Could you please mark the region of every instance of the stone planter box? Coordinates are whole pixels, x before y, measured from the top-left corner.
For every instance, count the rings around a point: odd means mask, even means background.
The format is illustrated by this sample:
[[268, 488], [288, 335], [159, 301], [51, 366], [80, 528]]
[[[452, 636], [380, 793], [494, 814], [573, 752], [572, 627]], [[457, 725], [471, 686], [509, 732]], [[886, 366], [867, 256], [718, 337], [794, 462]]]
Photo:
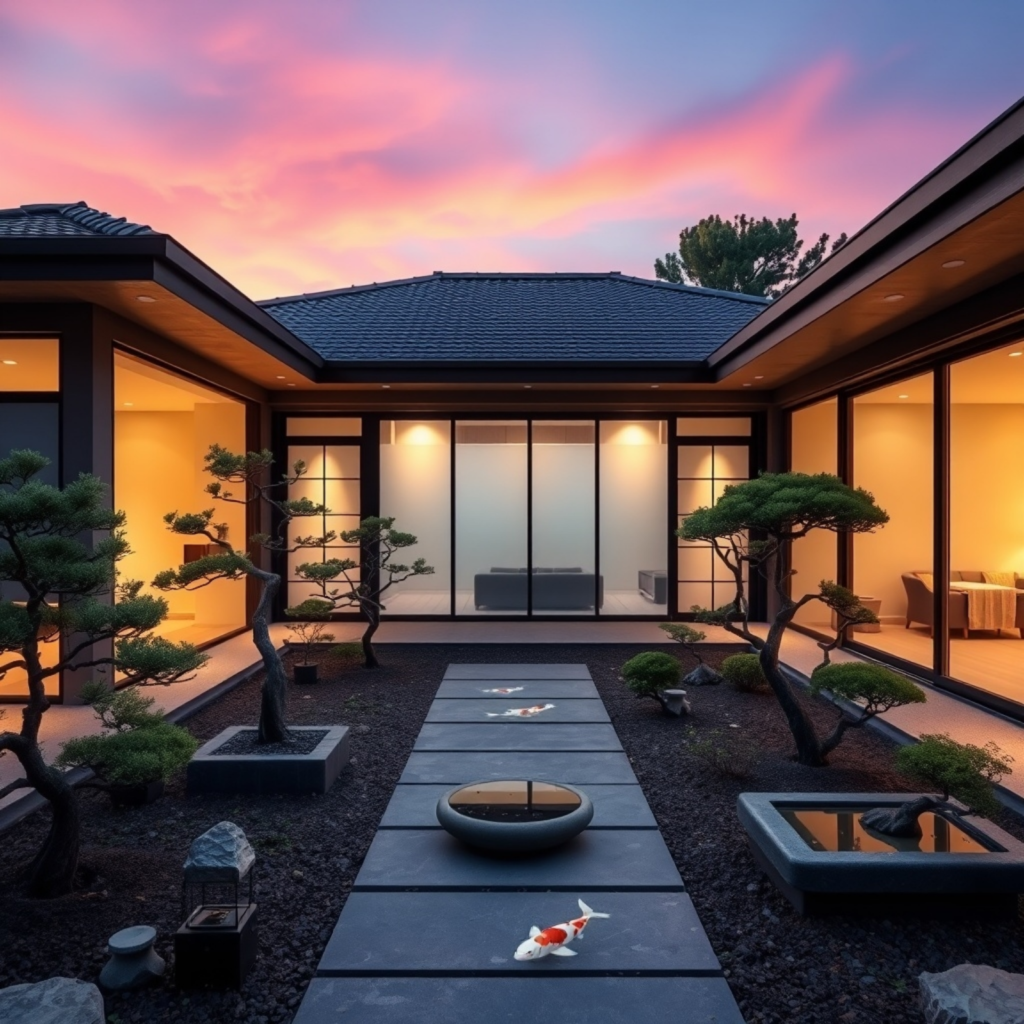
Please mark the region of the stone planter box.
[[[886, 852], [838, 851], [813, 847], [785, 815], [796, 810], [838, 809], [837, 829], [847, 831], [846, 841], [858, 841], [852, 832], [857, 815], [870, 807], [896, 807], [920, 794], [741, 793], [736, 808], [756, 861], [801, 915], [837, 913], [886, 916], [910, 914], [938, 917], [1003, 918], [1017, 915], [1017, 894], [1024, 891], [1024, 845], [986, 819], [964, 819], [961, 830], [949, 825], [949, 852], [927, 852], [911, 849], [913, 841], [891, 840], [903, 848]], [[985, 848], [969, 852], [952, 852], [953, 848], [977, 845]]]
[[218, 755], [215, 751], [240, 732], [255, 729], [250, 726], [235, 726], [226, 729], [199, 748], [187, 767], [187, 790], [190, 795], [203, 793], [238, 794], [322, 794], [328, 791], [350, 758], [349, 728], [345, 726], [290, 726], [292, 733], [327, 731], [320, 743], [308, 754], [240, 754]]

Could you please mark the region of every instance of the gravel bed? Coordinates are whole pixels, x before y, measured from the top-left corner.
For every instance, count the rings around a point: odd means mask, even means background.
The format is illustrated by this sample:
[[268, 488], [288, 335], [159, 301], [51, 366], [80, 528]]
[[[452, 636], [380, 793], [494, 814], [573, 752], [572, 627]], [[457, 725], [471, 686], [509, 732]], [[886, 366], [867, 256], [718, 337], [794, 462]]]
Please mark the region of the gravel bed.
[[277, 756], [286, 755], [295, 756], [311, 753], [327, 734], [328, 730], [318, 731], [293, 731], [291, 742], [262, 744], [257, 743], [258, 729], [248, 729], [236, 734], [211, 752], [210, 756], [250, 755], [259, 756]]
[[[158, 930], [157, 952], [171, 961], [171, 937], [179, 922], [181, 867], [191, 839], [222, 819], [233, 820], [244, 829], [258, 852], [257, 898], [261, 914], [259, 958], [241, 992], [182, 993], [169, 978], [144, 991], [106, 997], [110, 1023], [290, 1022], [329, 937], [448, 662], [584, 662], [590, 669], [747, 1021], [798, 1024], [917, 1024], [916, 977], [922, 970], [940, 971], [967, 960], [1024, 973], [1024, 929], [1019, 921], [1000, 923], [799, 918], [762, 875], [748, 852], [734, 809], [738, 793], [751, 790], [896, 791], [912, 787], [892, 769], [893, 747], [870, 732], [850, 732], [825, 769], [805, 768], [790, 760], [792, 744], [781, 712], [772, 697], [737, 693], [722, 685], [689, 690], [694, 714], [683, 722], [665, 716], [653, 700], [636, 700], [618, 679], [619, 668], [642, 646], [599, 645], [381, 645], [382, 669], [370, 673], [351, 661], [323, 658], [317, 687], [291, 688], [287, 720], [296, 725], [346, 724], [352, 728], [352, 760], [328, 795], [307, 798], [184, 796], [182, 777], [170, 781], [167, 797], [148, 807], [112, 810], [104, 794], [83, 791], [83, 862], [92, 873], [73, 895], [52, 901], [26, 901], [12, 881], [15, 868], [33, 853], [46, 830], [46, 812], [37, 813], [4, 835], [0, 848], [0, 987], [61, 974], [95, 980], [106, 959], [106, 938], [127, 924], [151, 924]], [[203, 742], [230, 725], [254, 724], [258, 711], [258, 677], [232, 691], [186, 724]], [[686, 747], [688, 724], [698, 737], [716, 734], [738, 744], [752, 766], [750, 778], [734, 779], [718, 773]], [[819, 699], [804, 699], [819, 724], [831, 724], [837, 712]], [[1017, 817], [1005, 813], [999, 824], [1022, 839], [1024, 828]], [[707, 659], [715, 665], [736, 648], [708, 648]], [[664, 647], [691, 667], [678, 645]]]

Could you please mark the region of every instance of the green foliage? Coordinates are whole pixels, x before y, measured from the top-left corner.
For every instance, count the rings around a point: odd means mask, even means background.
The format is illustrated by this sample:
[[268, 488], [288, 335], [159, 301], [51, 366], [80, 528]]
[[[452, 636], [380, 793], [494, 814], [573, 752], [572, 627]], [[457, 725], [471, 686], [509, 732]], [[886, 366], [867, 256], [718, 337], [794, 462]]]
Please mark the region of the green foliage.
[[871, 624], [879, 623], [878, 617], [871, 611], [862, 605], [858, 596], [852, 591], [829, 580], [822, 580], [819, 584], [820, 600], [842, 620], [841, 628], [845, 628], [850, 625]]
[[990, 817], [998, 813], [1000, 805], [993, 792], [993, 785], [1012, 772], [1012, 757], [1003, 753], [995, 743], [989, 742], [984, 747], [956, 742], [947, 734], [921, 735], [919, 743], [900, 748], [895, 758], [898, 770], [910, 776], [926, 787], [941, 793], [944, 799], [954, 797], [968, 806], [973, 812]]
[[771, 693], [771, 687], [763, 672], [758, 655], [753, 653], [739, 653], [722, 660], [721, 673], [725, 681], [741, 692], [754, 693]]
[[159, 724], [100, 735], [78, 737], [66, 742], [54, 763], [63, 768], [88, 767], [105, 783], [119, 785], [151, 782], [167, 778], [188, 763], [198, 746], [198, 742], [186, 729], [164, 722]]
[[730, 603], [715, 609], [704, 608], [698, 605], [693, 605], [690, 610], [694, 617], [695, 621], [701, 624], [724, 626], [726, 623], [735, 621], [741, 618], [734, 603]]
[[343, 659], [357, 659], [363, 656], [362, 644], [357, 640], [351, 640], [332, 646], [329, 653]]
[[828, 474], [765, 473], [755, 479], [727, 487], [714, 507], [702, 507], [687, 517], [677, 534], [684, 540], [709, 542], [749, 531], [762, 531], [777, 540], [795, 540], [815, 528], [844, 533], [872, 532], [889, 521], [889, 515], [875, 504], [873, 496], [863, 489], [849, 487], [836, 476]]
[[114, 690], [106, 682], [94, 681], [82, 687], [80, 694], [82, 701], [91, 706], [101, 721], [104, 729], [119, 732], [129, 729], [153, 727], [162, 723], [164, 719], [162, 714], [151, 710], [155, 701], [153, 697], [145, 695], [136, 685]]
[[629, 689], [638, 697], [649, 696], [657, 698], [657, 694], [664, 689], [676, 688], [680, 682], [681, 668], [679, 661], [674, 657], [664, 652], [652, 651], [638, 654], [625, 663], [622, 669], [622, 677]]
[[906, 677], [884, 667], [863, 662], [844, 663], [818, 666], [812, 674], [810, 688], [815, 695], [826, 689], [836, 697], [854, 702], [861, 706], [869, 716], [886, 712], [896, 707], [925, 702], [927, 698], [923, 690]]
[[707, 634], [684, 623], [660, 623], [659, 628], [667, 633], [671, 639], [684, 645], [689, 646], [705, 640]]
[[192, 645], [176, 643], [159, 636], [133, 636], [115, 640], [115, 663], [119, 669], [129, 675], [158, 683], [165, 684], [180, 680], [206, 663], [208, 656], [199, 651]]
[[702, 731], [691, 725], [684, 730], [684, 750], [701, 761], [716, 773], [736, 779], [746, 779], [752, 776], [756, 765], [762, 755], [762, 750], [747, 737], [742, 736], [738, 730], [713, 729]]
[[[788, 219], [780, 218], [774, 222], [764, 217], [760, 221], [742, 214], [725, 221], [717, 214], [681, 230], [678, 253], [667, 253], [663, 259], [656, 259], [654, 267], [657, 279], [772, 298], [778, 296], [822, 261], [829, 237], [826, 233], [801, 256], [803, 241], [797, 237], [798, 220], [795, 213]], [[833, 243], [832, 252], [845, 243], [847, 235], [843, 234]]]
[[292, 618], [306, 620], [296, 622], [292, 628], [295, 639], [289, 638], [289, 642], [293, 642], [302, 647], [302, 664], [310, 665], [315, 648], [318, 644], [332, 642], [336, 636], [327, 630], [326, 622], [329, 621], [333, 608], [331, 602], [315, 598], [308, 598], [298, 605], [285, 609], [285, 614]]

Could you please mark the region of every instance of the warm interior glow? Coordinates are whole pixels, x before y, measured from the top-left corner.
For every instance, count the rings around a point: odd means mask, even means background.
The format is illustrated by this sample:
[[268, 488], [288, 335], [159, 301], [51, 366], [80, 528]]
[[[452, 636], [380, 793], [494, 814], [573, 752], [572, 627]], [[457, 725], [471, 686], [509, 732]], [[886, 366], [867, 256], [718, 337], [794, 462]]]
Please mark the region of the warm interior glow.
[[22, 392], [55, 392], [59, 390], [59, 343], [57, 339], [47, 338], [14, 338], [0, 337], [0, 393], [7, 391]]
[[601, 424], [601, 444], [627, 445], [631, 446], [654, 445], [664, 443], [660, 421], [652, 421], [629, 423], [606, 421]]

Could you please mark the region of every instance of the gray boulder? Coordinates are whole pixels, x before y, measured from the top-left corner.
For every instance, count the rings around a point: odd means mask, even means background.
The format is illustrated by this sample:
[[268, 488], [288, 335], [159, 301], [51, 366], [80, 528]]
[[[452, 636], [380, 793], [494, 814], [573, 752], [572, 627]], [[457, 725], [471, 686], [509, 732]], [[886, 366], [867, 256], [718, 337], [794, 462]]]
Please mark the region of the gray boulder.
[[692, 686], [699, 686], [716, 685], [722, 682], [722, 677], [720, 673], [706, 664], [700, 664], [683, 678], [682, 682], [687, 685]]
[[255, 854], [242, 829], [233, 823], [222, 821], [194, 840], [184, 865], [185, 882], [196, 884], [203, 883], [218, 883], [237, 884], [247, 874], [255, 860]]
[[7, 1024], [106, 1024], [103, 998], [96, 985], [72, 978], [56, 977], [37, 983], [21, 984], [0, 989], [0, 1020]]
[[1024, 1024], [1024, 975], [1014, 974], [985, 965], [960, 964], [942, 973], [922, 972], [919, 977], [921, 1007], [927, 1024]]

